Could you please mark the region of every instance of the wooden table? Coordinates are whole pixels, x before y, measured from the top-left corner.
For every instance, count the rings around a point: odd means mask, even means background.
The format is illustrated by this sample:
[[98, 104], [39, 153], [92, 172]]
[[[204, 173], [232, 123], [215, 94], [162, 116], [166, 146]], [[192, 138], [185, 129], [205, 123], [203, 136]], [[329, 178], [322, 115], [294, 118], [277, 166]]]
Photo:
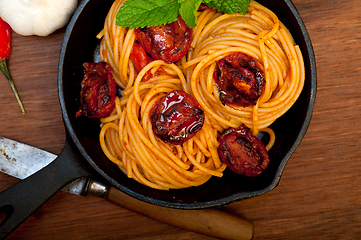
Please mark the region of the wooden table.
[[[328, 1], [312, 0], [293, 0], [308, 30], [314, 47], [317, 64], [318, 80], [318, 90], [313, 117], [306, 136], [287, 164], [278, 187], [266, 194], [233, 204], [223, 209], [253, 221], [255, 228], [255, 239], [354, 239], [361, 234], [361, 163], [360, 159], [361, 135], [361, 33], [361, 0]], [[57, 80], [58, 60], [65, 29], [62, 29], [47, 37], [25, 37], [12, 33], [12, 50], [9, 62], [10, 70], [26, 109], [27, 113], [22, 115], [6, 78], [0, 75], [0, 135], [16, 140], [59, 154], [65, 144], [65, 132], [57, 92]], [[60, 192], [39, 209], [10, 235], [8, 239], [176, 239], [212, 239], [212, 238], [168, 225], [121, 208], [106, 201], [92, 196], [82, 197]], [[0, 191], [19, 181], [0, 173]]]

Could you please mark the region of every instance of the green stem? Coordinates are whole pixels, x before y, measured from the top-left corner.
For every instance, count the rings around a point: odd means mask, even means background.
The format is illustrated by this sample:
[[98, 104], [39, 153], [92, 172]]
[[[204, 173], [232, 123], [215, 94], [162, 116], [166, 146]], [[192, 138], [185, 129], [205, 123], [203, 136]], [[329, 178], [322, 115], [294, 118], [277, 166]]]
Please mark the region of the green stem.
[[0, 69], [7, 78], [11, 86], [17, 100], [23, 114], [25, 114], [25, 110], [18, 94], [13, 81], [10, 75], [10, 73], [8, 69], [7, 62], [6, 58], [2, 58], [4, 59], [0, 60]]

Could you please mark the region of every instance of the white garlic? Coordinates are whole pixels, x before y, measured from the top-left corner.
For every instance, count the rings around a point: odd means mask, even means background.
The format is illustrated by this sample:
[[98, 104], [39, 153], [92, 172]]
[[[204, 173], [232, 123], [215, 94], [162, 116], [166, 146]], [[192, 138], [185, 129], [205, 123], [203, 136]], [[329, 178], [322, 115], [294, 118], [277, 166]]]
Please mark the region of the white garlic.
[[46, 36], [65, 26], [69, 21], [77, 6], [78, 0], [0, 0], [0, 17], [9, 24], [14, 31], [19, 34], [25, 36], [33, 35]]

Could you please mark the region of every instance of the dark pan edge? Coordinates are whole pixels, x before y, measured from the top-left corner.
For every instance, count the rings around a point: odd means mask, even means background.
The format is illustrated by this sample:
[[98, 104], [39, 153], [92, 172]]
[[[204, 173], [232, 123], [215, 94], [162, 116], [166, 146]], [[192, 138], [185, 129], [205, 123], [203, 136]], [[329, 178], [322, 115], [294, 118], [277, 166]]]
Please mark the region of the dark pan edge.
[[129, 189], [116, 182], [103, 171], [96, 166], [87, 154], [73, 130], [67, 114], [64, 100], [62, 96], [64, 96], [62, 81], [63, 81], [62, 68], [64, 61], [64, 56], [66, 49], [66, 45], [70, 35], [72, 28], [81, 12], [89, 1], [90, 0], [83, 0], [79, 6], [69, 24], [65, 34], [61, 50], [59, 64], [58, 87], [59, 94], [64, 123], [69, 134], [76, 146], [89, 163], [111, 184], [127, 194], [140, 200], [150, 203], [166, 207], [185, 209], [199, 209], [213, 207], [219, 207], [227, 205], [240, 200], [260, 195], [270, 191], [278, 185], [283, 171], [287, 162], [302, 140], [308, 129], [311, 119], [316, 96], [316, 87], [317, 85], [316, 80], [317, 76], [316, 71], [316, 66], [313, 48], [305, 26], [298, 12], [292, 2], [288, 0], [284, 0], [287, 4], [297, 20], [300, 27], [306, 43], [311, 66], [310, 68], [311, 72], [311, 99], [310, 99], [306, 117], [301, 130], [298, 135], [296, 140], [287, 155], [282, 160], [278, 168], [276, 177], [272, 183], [267, 187], [258, 191], [235, 194], [225, 198], [215, 201], [199, 203], [176, 203], [152, 199]]
[[108, 181], [110, 185], [114, 186], [118, 189], [127, 194], [135, 198], [149, 203], [153, 203], [153, 201], [143, 195], [133, 191], [127, 188], [120, 184], [110, 177], [101, 169], [93, 162], [87, 153], [84, 148], [74, 131], [66, 110], [65, 102], [64, 98], [63, 81], [63, 67], [66, 48], [69, 39], [73, 28], [80, 14], [86, 6], [90, 0], [83, 0], [79, 5], [69, 23], [66, 29], [63, 40], [59, 59], [58, 76], [58, 90], [59, 100], [62, 112], [63, 120], [64, 124], [66, 128], [67, 137], [71, 138], [73, 144], [75, 145], [82, 155], [93, 168], [96, 169], [99, 174]]

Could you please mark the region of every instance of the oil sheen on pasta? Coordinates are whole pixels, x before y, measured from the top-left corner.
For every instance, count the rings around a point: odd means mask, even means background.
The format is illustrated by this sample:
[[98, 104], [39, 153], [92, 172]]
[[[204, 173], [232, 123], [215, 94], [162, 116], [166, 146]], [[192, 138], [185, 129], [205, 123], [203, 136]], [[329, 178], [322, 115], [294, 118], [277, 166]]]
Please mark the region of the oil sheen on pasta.
[[[118, 88], [124, 89], [122, 96], [115, 99], [115, 107], [110, 116], [101, 119], [100, 144], [107, 157], [113, 162], [129, 177], [149, 187], [163, 190], [183, 188], [201, 185], [213, 177], [222, 177], [227, 166], [221, 159], [218, 151], [220, 134], [228, 129], [238, 129], [243, 126], [251, 130], [252, 136], [256, 136], [260, 131], [269, 134], [270, 140], [265, 147], [268, 152], [272, 147], [276, 136], [269, 126], [287, 111], [296, 101], [302, 90], [304, 82], [304, 65], [302, 55], [288, 30], [273, 12], [252, 0], [248, 13], [227, 15], [206, 7], [197, 12], [197, 27], [192, 30], [188, 52], [176, 62], [166, 62], [140, 52], [134, 57], [132, 52], [133, 46], [141, 45], [137, 37], [134, 29], [122, 28], [115, 25], [115, 15], [124, 1], [119, 0], [114, 2], [105, 21], [104, 29], [97, 37], [102, 38], [100, 50], [101, 60], [108, 63], [112, 68], [112, 72]], [[179, 90], [191, 95], [199, 105], [204, 114], [203, 127], [190, 138], [178, 145], [164, 141], [155, 134], [152, 128], [151, 117], [152, 107], [170, 92]], [[220, 89], [214, 74], [217, 69], [217, 62], [235, 54], [241, 54], [246, 56], [257, 64], [256, 77], [262, 76], [257, 81], [259, 89], [255, 91], [250, 104], [225, 104], [225, 99], [220, 98]], [[260, 160], [253, 168], [258, 175], [267, 170], [267, 164]], [[142, 60], [137, 66], [137, 58]]]

